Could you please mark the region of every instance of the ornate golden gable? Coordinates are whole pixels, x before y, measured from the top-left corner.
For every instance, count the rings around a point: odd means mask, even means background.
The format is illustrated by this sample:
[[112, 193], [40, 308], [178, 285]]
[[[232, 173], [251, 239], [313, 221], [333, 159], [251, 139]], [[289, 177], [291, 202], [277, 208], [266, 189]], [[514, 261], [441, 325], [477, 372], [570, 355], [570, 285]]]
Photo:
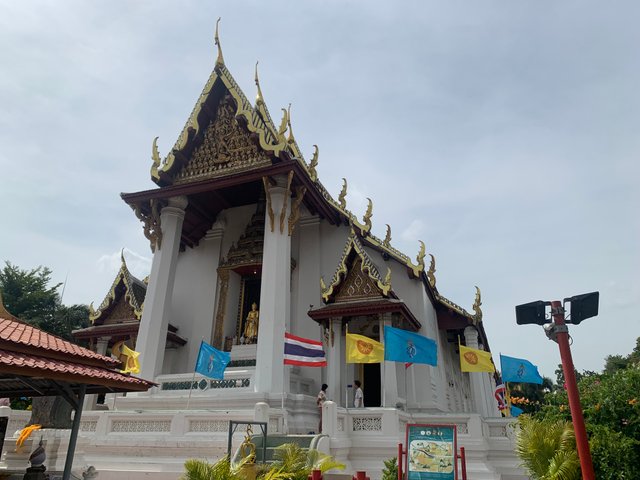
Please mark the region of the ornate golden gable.
[[366, 298], [387, 297], [393, 293], [391, 289], [391, 272], [390, 267], [383, 281], [377, 269], [369, 257], [356, 234], [352, 231], [345, 246], [342, 256], [330, 285], [326, 287], [321, 277], [322, 298], [325, 303], [352, 300]]

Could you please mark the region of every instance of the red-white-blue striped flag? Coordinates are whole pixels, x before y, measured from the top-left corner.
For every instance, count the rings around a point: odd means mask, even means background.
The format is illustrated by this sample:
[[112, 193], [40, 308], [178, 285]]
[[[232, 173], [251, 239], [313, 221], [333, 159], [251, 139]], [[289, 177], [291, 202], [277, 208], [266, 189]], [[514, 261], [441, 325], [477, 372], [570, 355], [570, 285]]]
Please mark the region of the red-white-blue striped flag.
[[293, 365], [313, 367], [322, 367], [327, 365], [326, 357], [321, 342], [295, 336], [285, 332], [284, 355], [284, 364], [289, 365]]

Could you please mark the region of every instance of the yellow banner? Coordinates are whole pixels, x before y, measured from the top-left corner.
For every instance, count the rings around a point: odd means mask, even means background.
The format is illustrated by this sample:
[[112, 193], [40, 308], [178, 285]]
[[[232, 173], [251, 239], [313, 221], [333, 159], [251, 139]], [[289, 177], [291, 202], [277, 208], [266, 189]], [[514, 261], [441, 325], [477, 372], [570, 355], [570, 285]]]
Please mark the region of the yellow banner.
[[361, 335], [346, 333], [346, 363], [380, 363], [384, 361], [384, 347], [382, 343]]
[[127, 357], [125, 368], [121, 373], [131, 373], [136, 374], [140, 373], [140, 364], [138, 358], [140, 353], [132, 350], [128, 348], [125, 344], [122, 344], [121, 353]]
[[460, 353], [460, 359], [461, 371], [466, 372], [495, 372], [495, 367], [491, 359], [491, 353], [482, 350], [470, 348], [465, 346], [459, 345]]

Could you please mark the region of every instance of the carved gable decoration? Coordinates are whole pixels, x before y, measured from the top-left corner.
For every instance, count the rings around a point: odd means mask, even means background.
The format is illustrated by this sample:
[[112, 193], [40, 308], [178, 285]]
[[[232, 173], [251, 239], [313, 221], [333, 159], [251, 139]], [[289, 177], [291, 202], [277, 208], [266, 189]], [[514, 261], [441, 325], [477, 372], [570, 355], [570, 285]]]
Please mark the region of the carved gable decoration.
[[117, 296], [119, 297], [106, 315], [103, 316], [101, 324], [106, 325], [118, 324], [137, 320], [134, 309], [133, 308], [125, 297], [125, 292]]
[[232, 102], [232, 97], [227, 93], [218, 106], [215, 118], [209, 124], [204, 133], [204, 140], [193, 152], [188, 162], [178, 173], [175, 178], [175, 184], [188, 183], [192, 181], [220, 176], [271, 164], [269, 157], [251, 140], [248, 133], [238, 123], [235, 117], [235, 109]]
[[390, 268], [383, 280], [377, 269], [369, 257], [356, 234], [352, 231], [345, 246], [342, 257], [331, 283], [328, 288], [323, 284], [325, 280], [321, 279], [322, 298], [325, 303], [350, 301], [371, 298], [379, 298], [394, 295], [391, 289], [391, 273]]
[[335, 303], [371, 298], [382, 298], [383, 296], [380, 290], [370, 277], [363, 272], [362, 265], [362, 261], [360, 257], [356, 257], [351, 266], [344, 281], [341, 284], [334, 298]]

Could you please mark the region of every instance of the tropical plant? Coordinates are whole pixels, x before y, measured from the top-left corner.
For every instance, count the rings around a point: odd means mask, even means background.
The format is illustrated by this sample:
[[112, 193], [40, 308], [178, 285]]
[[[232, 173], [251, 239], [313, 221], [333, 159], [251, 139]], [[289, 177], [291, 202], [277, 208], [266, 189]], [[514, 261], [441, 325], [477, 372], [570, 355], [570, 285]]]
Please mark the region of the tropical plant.
[[398, 470], [397, 457], [393, 457], [383, 461], [384, 465], [382, 472], [382, 480], [397, 480], [398, 476]]
[[232, 468], [228, 456], [225, 457], [212, 464], [204, 460], [194, 459], [188, 459], [185, 463], [185, 473], [181, 476], [182, 480], [243, 480], [237, 469]]
[[575, 445], [575, 437], [571, 424], [562, 420], [538, 420], [527, 415], [520, 415], [519, 420], [519, 429], [516, 442], [516, 453], [522, 461], [522, 465], [533, 480], [576, 480], [580, 479], [579, 461]]

